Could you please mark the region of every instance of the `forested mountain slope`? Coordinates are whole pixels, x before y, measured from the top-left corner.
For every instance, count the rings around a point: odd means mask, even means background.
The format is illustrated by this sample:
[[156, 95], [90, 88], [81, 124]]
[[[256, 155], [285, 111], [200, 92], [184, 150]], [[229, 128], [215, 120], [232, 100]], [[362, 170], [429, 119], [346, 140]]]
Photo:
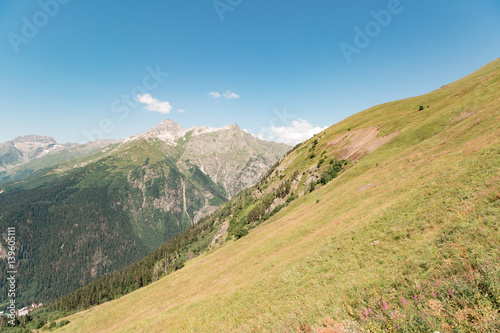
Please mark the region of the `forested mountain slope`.
[[[0, 259], [7, 262], [7, 227], [16, 227], [18, 284], [17, 304], [46, 301], [63, 296], [101, 276], [121, 268], [141, 258], [167, 240], [179, 234], [188, 227], [196, 224], [201, 217], [212, 212], [232, 195], [255, 183], [290, 147], [257, 139], [234, 125], [219, 129], [201, 127], [185, 130], [173, 121], [167, 120], [148, 132], [114, 143], [101, 150], [38, 172], [19, 181], [0, 185], [0, 226], [3, 234], [0, 243]], [[7, 265], [0, 265], [0, 288], [5, 288]], [[8, 298], [4, 293], [0, 298], [0, 304]]]

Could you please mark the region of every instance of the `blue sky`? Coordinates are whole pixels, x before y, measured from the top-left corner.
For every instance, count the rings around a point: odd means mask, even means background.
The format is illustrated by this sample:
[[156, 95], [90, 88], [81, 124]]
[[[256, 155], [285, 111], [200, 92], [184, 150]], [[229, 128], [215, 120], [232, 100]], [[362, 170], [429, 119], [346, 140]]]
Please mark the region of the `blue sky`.
[[[83, 142], [100, 137], [120, 139], [147, 130], [169, 117], [187, 128], [198, 125], [220, 127], [234, 123], [266, 138], [292, 142], [376, 104], [427, 93], [474, 71], [500, 56], [500, 2], [496, 0], [467, 1], [463, 0], [362, 0], [269, 1], [257, 0], [193, 0], [171, 1], [93, 0], [79, 1], [71, 0], [12, 1], [0, 0], [0, 143], [28, 133], [53, 136], [58, 142]], [[366, 35], [356, 39], [357, 30]]]

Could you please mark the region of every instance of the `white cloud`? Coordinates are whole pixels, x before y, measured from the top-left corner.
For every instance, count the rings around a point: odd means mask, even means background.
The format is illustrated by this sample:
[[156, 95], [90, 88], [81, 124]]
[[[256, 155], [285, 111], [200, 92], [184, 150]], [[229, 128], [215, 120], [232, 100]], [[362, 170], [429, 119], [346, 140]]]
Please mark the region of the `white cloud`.
[[261, 128], [260, 132], [257, 136], [259, 139], [276, 141], [292, 145], [302, 142], [310, 138], [316, 134], [326, 129], [329, 126], [319, 127], [315, 127], [308, 122], [307, 120], [298, 118], [297, 120], [293, 120], [289, 126], [274, 126]]
[[241, 96], [235, 93], [228, 90], [226, 92], [222, 94], [216, 91], [209, 92], [209, 95], [215, 98], [218, 98], [223, 97], [227, 99], [239, 99]]
[[145, 109], [151, 111], [159, 112], [165, 114], [171, 113], [172, 107], [170, 103], [166, 101], [162, 102], [157, 99], [153, 98], [150, 94], [143, 94], [145, 95], [138, 94], [136, 99], [139, 103], [146, 104]]
[[228, 89], [224, 94], [223, 94], [226, 99], [239, 99], [240, 97], [241, 96], [237, 94], [229, 91]]
[[181, 113], [185, 113], [185, 110], [181, 109], [179, 109], [175, 112]]

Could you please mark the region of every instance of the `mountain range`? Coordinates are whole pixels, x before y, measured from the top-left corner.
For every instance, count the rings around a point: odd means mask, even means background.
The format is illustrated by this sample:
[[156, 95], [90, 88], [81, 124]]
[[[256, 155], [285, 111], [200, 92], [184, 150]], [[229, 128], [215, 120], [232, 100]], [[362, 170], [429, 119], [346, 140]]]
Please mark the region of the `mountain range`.
[[0, 183], [8, 181], [13, 181], [18, 180], [35, 172], [41, 169], [52, 167], [62, 162], [94, 152], [114, 142], [114, 140], [100, 140], [84, 144], [78, 144], [70, 143], [60, 144], [56, 142], [54, 138], [40, 135], [26, 135], [28, 136], [18, 137], [13, 140], [5, 142], [0, 144]]
[[[138, 260], [167, 240], [193, 225], [237, 193], [256, 183], [290, 147], [286, 145], [259, 140], [234, 125], [222, 128], [198, 127], [184, 129], [174, 121], [166, 120], [147, 132], [115, 142], [98, 142], [83, 146], [59, 145], [52, 138], [33, 136], [18, 138], [2, 145], [2, 159], [4, 168], [17, 166], [50, 165], [58, 154], [63, 161], [53, 166], [42, 168], [23, 177], [18, 173], [14, 180], [0, 183], [0, 226], [4, 232], [10, 226], [16, 227], [19, 245], [18, 262], [19, 279], [18, 284], [19, 302], [45, 302], [64, 295], [91, 282], [104, 274], [112, 272]], [[6, 233], [0, 244], [0, 259], [7, 260]], [[5, 287], [7, 266], [2, 264], [0, 288]], [[5, 295], [0, 298], [3, 303]]]

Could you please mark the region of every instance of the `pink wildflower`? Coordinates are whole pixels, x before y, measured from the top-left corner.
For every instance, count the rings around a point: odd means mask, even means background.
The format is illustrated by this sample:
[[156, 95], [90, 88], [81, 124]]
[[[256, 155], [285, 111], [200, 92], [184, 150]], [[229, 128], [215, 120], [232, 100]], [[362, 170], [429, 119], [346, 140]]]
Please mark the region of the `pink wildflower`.
[[405, 299], [403, 298], [401, 298], [401, 302], [403, 307], [406, 307], [407, 304]]

